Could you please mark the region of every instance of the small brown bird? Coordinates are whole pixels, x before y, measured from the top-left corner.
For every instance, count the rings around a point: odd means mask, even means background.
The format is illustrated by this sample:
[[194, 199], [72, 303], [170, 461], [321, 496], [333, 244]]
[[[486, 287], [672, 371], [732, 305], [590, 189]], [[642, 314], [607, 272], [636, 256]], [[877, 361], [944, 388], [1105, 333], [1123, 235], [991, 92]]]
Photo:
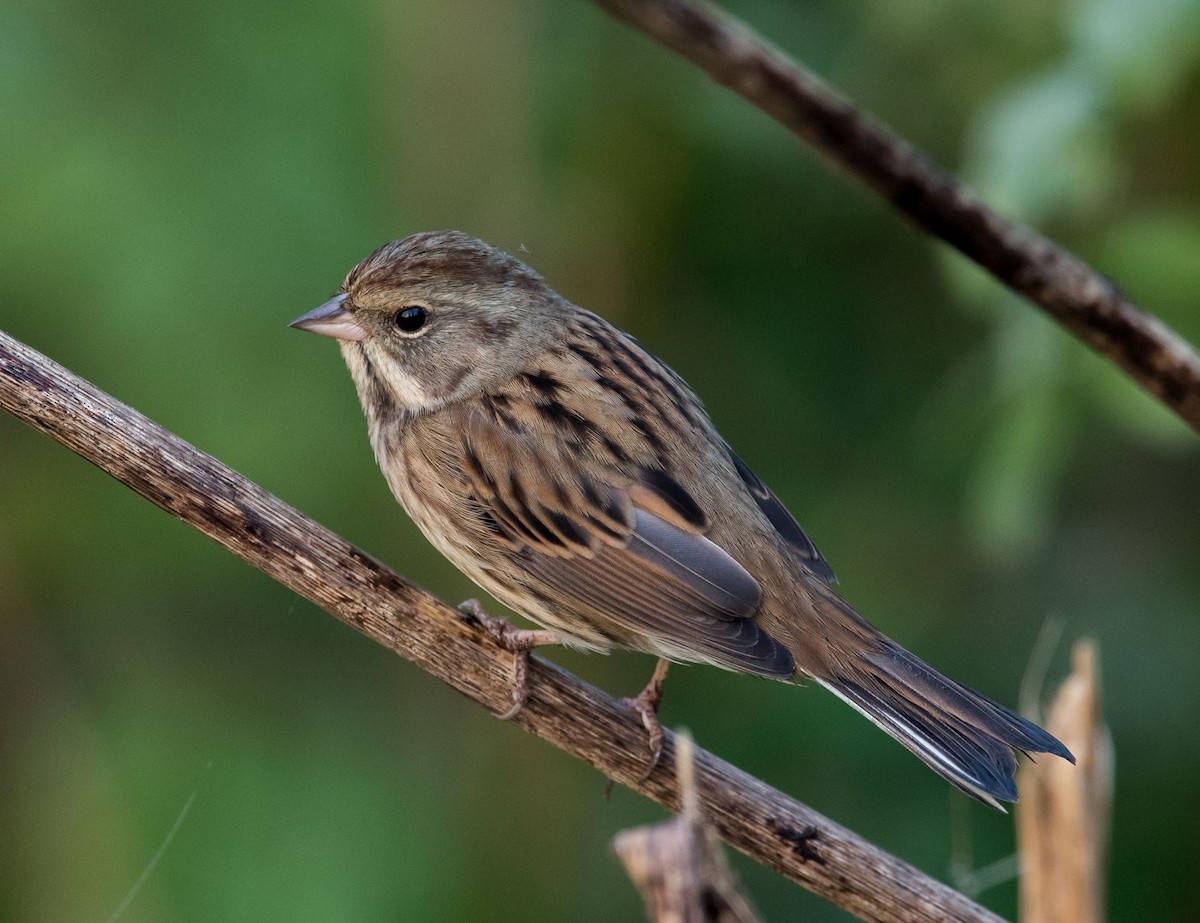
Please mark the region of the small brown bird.
[[[496, 598], [550, 631], [520, 631], [485, 620], [514, 652], [550, 642], [596, 650], [631, 649], [659, 656], [655, 678], [638, 700], [646, 719], [655, 705], [667, 661], [698, 662], [787, 682], [809, 676], [851, 705], [961, 790], [995, 807], [1015, 799], [1015, 750], [1074, 758], [1056, 738], [1013, 712], [942, 675], [873, 628], [832, 589], [833, 573], [817, 548], [778, 499], [722, 440], [696, 397], [678, 375], [625, 334], [552, 291], [535, 271], [509, 255], [458, 231], [420, 233], [382, 247], [349, 272], [337, 297], [293, 322], [292, 326], [337, 338], [365, 411], [375, 456], [392, 491], [430, 541], [457, 567]], [[510, 716], [519, 708], [525, 685], [521, 675]]]

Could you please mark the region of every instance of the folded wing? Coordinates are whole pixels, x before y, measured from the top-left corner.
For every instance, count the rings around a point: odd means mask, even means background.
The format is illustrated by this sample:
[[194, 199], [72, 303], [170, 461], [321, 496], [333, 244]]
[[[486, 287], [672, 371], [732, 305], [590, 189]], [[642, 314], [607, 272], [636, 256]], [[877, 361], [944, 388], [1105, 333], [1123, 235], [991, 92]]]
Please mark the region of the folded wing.
[[795, 672], [791, 654], [754, 620], [762, 598], [759, 584], [733, 557], [703, 534], [708, 518], [684, 487], [660, 469], [628, 472], [581, 455], [577, 445], [567, 441], [557, 445], [534, 439], [478, 412], [471, 415], [461, 449], [462, 464], [480, 517], [522, 559], [522, 566], [566, 609], [617, 636], [654, 638], [652, 649], [678, 659], [706, 661], [735, 670], [788, 679]]

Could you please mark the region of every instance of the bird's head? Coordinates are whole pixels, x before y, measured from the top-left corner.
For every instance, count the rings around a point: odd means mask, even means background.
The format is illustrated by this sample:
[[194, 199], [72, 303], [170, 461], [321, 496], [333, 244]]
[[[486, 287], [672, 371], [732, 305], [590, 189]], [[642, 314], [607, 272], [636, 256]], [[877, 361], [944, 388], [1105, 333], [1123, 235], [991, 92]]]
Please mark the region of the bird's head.
[[368, 413], [389, 402], [404, 413], [420, 413], [466, 398], [517, 373], [552, 344], [562, 323], [566, 302], [546, 285], [540, 275], [515, 258], [460, 231], [423, 232], [382, 246], [349, 272], [337, 296], [292, 322], [290, 326], [337, 338]]

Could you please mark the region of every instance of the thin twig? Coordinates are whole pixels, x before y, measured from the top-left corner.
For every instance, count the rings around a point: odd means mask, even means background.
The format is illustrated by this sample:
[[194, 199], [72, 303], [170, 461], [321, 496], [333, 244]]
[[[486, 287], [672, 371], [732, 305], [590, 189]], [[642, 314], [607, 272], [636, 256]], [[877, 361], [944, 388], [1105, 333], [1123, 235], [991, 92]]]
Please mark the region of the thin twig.
[[188, 797], [168, 832], [141, 873], [113, 912], [108, 918], [107, 923], [118, 923], [150, 877], [169, 848], [191, 810], [199, 793], [198, 788]]
[[[91, 461], [138, 493], [378, 643], [403, 656], [493, 712], [511, 705], [511, 657], [470, 617], [445, 604], [225, 466], [7, 334], [0, 332], [0, 407]], [[866, 920], [887, 921], [995, 921], [999, 918], [867, 841], [699, 748], [694, 768], [704, 816], [726, 843]], [[529, 667], [529, 697], [513, 723], [587, 762], [612, 779], [673, 810], [678, 810], [673, 735], [667, 732], [658, 766], [643, 780], [647, 758], [646, 735], [640, 716], [632, 709], [547, 662], [535, 659]]]
[[593, 0], [597, 5], [694, 63], [718, 83], [730, 89], [804, 139], [819, 152], [870, 188], [924, 230], [953, 246], [1009, 287], [1048, 313], [1074, 335], [1115, 364], [1200, 432], [1200, 354], [1162, 322], [1137, 308], [1111, 282], [1073, 254], [1030, 229], [1001, 216], [983, 204], [971, 190], [877, 120], [858, 109], [805, 68], [731, 16], [701, 0]]
[[760, 923], [760, 919], [742, 893], [703, 815], [695, 781], [694, 764], [694, 742], [685, 730], [677, 734], [676, 774], [682, 802], [678, 815], [668, 820], [622, 832], [613, 840], [613, 849], [641, 894], [651, 923]]

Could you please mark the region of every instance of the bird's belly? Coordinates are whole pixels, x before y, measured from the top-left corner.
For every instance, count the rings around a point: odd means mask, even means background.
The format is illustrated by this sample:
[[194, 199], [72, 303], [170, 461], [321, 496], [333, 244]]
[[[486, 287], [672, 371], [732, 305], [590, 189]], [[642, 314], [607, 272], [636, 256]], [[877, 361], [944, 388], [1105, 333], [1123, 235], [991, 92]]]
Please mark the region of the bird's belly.
[[510, 566], [500, 567], [485, 565], [478, 543], [490, 540], [480, 533], [461, 528], [453, 511], [461, 508], [461, 499], [454, 497], [441, 485], [423, 489], [418, 496], [407, 473], [391, 470], [384, 473], [394, 495], [425, 537], [446, 559], [471, 580], [510, 609], [542, 627], [555, 631], [566, 645], [588, 651], [606, 652], [616, 647], [639, 647], [625, 639], [618, 639], [592, 625], [588, 619], [567, 613], [564, 606], [553, 606], [543, 601], [528, 589], [508, 549], [493, 548], [487, 558], [508, 562]]

